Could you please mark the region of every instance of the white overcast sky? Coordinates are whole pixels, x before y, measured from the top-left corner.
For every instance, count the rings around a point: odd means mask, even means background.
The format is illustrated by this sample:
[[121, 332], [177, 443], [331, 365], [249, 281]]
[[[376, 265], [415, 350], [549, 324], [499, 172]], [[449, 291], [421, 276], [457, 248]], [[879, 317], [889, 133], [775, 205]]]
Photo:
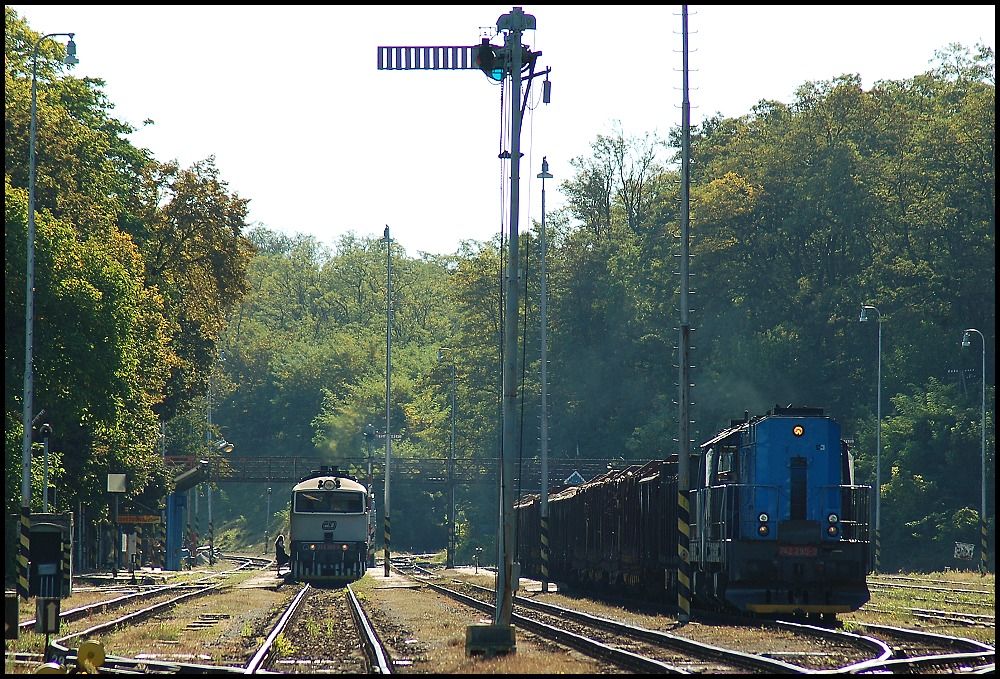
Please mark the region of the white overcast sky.
[[[499, 232], [510, 198], [501, 199], [500, 90], [478, 71], [376, 71], [377, 45], [470, 45], [495, 32], [497, 19], [516, 5], [406, 6], [125, 6], [11, 5], [39, 33], [74, 32], [80, 61], [73, 74], [104, 79], [115, 116], [139, 128], [130, 139], [162, 161], [177, 159], [184, 167], [213, 154], [229, 189], [250, 200], [248, 220], [288, 234], [309, 233], [331, 247], [344, 231], [381, 238], [385, 224], [409, 255], [454, 253], [463, 239], [488, 240]], [[879, 80], [909, 78], [928, 69], [935, 51], [953, 42], [995, 46], [995, 6], [690, 6], [689, 12], [692, 124], [718, 112], [728, 116], [744, 115], [762, 98], [790, 102], [798, 85], [858, 73], [866, 88]], [[541, 217], [540, 161], [547, 156], [554, 179], [545, 183], [548, 211], [564, 204], [557, 186], [571, 174], [570, 158], [589, 154], [590, 144], [619, 120], [626, 135], [665, 134], [681, 122], [681, 6], [521, 5], [524, 11], [535, 16], [538, 26], [523, 41], [542, 53], [540, 67], [551, 67], [552, 102], [525, 113], [522, 137], [520, 230]]]

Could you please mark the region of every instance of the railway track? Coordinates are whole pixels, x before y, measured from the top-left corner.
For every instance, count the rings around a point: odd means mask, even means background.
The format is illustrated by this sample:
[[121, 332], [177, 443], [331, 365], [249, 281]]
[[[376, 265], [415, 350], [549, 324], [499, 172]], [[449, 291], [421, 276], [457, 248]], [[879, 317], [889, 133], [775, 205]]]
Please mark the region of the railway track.
[[[250, 560], [240, 560], [236, 568], [211, 574], [194, 583], [186, 583], [160, 588], [155, 594], [171, 597], [142, 608], [64, 635], [46, 644], [43, 660], [45, 669], [54, 670], [75, 666], [105, 673], [243, 673], [243, 668], [192, 662], [163, 661], [150, 657], [127, 657], [105, 654], [103, 643], [94, 642], [98, 639], [108, 639], [110, 635], [133, 632], [167, 614], [171, 609], [189, 605], [195, 600], [228, 590], [229, 586], [218, 578], [239, 573], [259, 564]], [[66, 612], [65, 617], [77, 622], [141, 600], [145, 601], [150, 596], [150, 592], [139, 592], [96, 603]], [[186, 615], [190, 618], [187, 628], [196, 629], [229, 616], [228, 614], [197, 614], [193, 608]], [[17, 654], [14, 659], [20, 661], [25, 654]]]
[[[513, 625], [631, 671], [664, 673], [736, 673], [759, 672], [787, 674], [808, 673], [810, 668], [757, 654], [741, 652], [617, 621], [517, 596], [514, 610], [521, 609], [512, 616]], [[486, 588], [455, 580], [447, 587], [429, 581], [434, 574], [420, 566], [396, 563], [397, 567], [414, 571], [427, 587], [485, 612], [493, 611], [493, 592]]]
[[[280, 617], [245, 669], [246, 673], [256, 673], [266, 669], [275, 669], [285, 674], [324, 673], [372, 674], [389, 674], [393, 670], [388, 655], [351, 587], [347, 586], [342, 589], [319, 589], [305, 585]], [[317, 619], [324, 621], [325, 625], [318, 625]]]
[[[825, 673], [933, 672], [938, 671], [985, 673], [994, 671], [994, 649], [991, 645], [973, 640], [930, 632], [870, 624], [862, 626], [865, 636], [847, 633], [827, 626], [808, 625], [789, 621], [764, 621], [753, 619], [744, 623], [765, 625], [778, 629], [795, 629], [815, 634], [853, 638], [855, 643], [874, 649], [876, 644], [882, 649], [870, 658], [852, 663], [814, 667], [808, 669]], [[913, 613], [936, 617], [944, 613], [949, 618], [948, 612], [917, 609]], [[435, 576], [434, 572], [413, 563], [411, 568], [425, 576]], [[517, 597], [514, 604], [521, 607], [528, 599]], [[485, 588], [478, 588], [489, 594], [488, 601], [492, 596], [492, 591]], [[758, 652], [764, 657], [773, 654], [768, 652]], [[982, 621], [985, 625], [989, 616], [982, 616]], [[780, 650], [773, 655], [782, 656]]]
[[[284, 673], [391, 673], [392, 665], [359, 601], [350, 588], [326, 590], [303, 585], [277, 614], [272, 625], [262, 633], [263, 640], [240, 661], [223, 664], [161, 660], [148, 657], [127, 657], [105, 654], [102, 646], [90, 641], [124, 629], [135, 631], [142, 624], [153, 624], [167, 610], [198, 597], [220, 593], [226, 586], [222, 583], [213, 583], [183, 593], [176, 597], [59, 638], [49, 644], [45, 661], [50, 669], [73, 666], [88, 667], [101, 673], [208, 674], [249, 674], [273, 671]], [[228, 614], [198, 614], [192, 609], [186, 614], [189, 629], [203, 624], [211, 628], [218, 620], [231, 618]], [[332, 627], [312, 629], [313, 643], [307, 643], [311, 628], [320, 615], [323, 621], [336, 621]], [[37, 661], [36, 657], [20, 654], [13, 660], [23, 662]]]
[[893, 659], [863, 663], [843, 669], [855, 673], [920, 673], [934, 671], [944, 671], [969, 673], [992, 668], [995, 662], [995, 651], [992, 646], [978, 641], [917, 630], [881, 625], [865, 624], [866, 631], [889, 641], [893, 648]]

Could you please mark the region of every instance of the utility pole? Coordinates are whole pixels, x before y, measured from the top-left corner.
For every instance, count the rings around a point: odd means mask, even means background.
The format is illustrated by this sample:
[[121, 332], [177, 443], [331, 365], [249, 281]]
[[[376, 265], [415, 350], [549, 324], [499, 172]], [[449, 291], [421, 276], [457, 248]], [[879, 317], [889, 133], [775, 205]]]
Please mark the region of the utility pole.
[[686, 624], [690, 619], [690, 602], [691, 598], [689, 542], [690, 438], [690, 384], [689, 365], [690, 327], [688, 303], [689, 285], [689, 166], [690, 106], [688, 90], [688, 44], [687, 5], [682, 5], [683, 62], [682, 139], [681, 208], [680, 301], [679, 374], [679, 406], [677, 528], [678, 567], [676, 576], [679, 623]]
[[386, 315], [387, 322], [386, 343], [387, 348], [386, 371], [386, 452], [384, 490], [384, 577], [389, 577], [390, 571], [390, 551], [391, 535], [390, 512], [390, 472], [391, 450], [391, 339], [392, 320], [391, 279], [391, 242], [388, 224], [384, 231], [384, 239], [386, 246], [387, 268]]

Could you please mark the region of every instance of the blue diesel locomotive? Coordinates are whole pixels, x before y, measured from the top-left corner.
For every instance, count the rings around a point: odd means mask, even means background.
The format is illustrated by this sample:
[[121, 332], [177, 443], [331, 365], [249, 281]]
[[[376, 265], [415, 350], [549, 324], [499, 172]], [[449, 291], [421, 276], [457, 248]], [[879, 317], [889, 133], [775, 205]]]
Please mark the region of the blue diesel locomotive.
[[292, 489], [290, 520], [289, 580], [318, 583], [343, 583], [355, 580], [363, 576], [369, 563], [370, 545], [373, 535], [369, 518], [374, 510], [368, 489], [353, 477], [342, 473], [335, 467], [323, 467], [305, 476]]
[[[787, 613], [821, 614], [828, 617], [860, 608], [869, 598], [866, 577], [869, 561], [868, 523], [870, 487], [853, 484], [853, 460], [846, 444], [840, 438], [840, 425], [817, 408], [776, 407], [763, 416], [736, 421], [701, 446], [691, 462], [689, 503], [691, 590], [699, 604], [764, 614]], [[552, 493], [549, 499], [549, 580], [610, 590], [619, 590], [676, 603], [677, 539], [677, 455], [666, 460], [631, 466]], [[538, 494], [517, 502], [518, 553], [524, 575], [542, 578], [539, 539], [540, 506]]]

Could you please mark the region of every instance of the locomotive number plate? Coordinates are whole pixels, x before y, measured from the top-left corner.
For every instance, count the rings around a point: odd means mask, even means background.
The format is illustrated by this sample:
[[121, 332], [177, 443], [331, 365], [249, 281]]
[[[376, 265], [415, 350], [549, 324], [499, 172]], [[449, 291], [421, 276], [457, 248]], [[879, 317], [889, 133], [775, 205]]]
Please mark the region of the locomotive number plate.
[[817, 556], [817, 548], [814, 546], [779, 546], [778, 551], [779, 556], [806, 557], [813, 557]]

